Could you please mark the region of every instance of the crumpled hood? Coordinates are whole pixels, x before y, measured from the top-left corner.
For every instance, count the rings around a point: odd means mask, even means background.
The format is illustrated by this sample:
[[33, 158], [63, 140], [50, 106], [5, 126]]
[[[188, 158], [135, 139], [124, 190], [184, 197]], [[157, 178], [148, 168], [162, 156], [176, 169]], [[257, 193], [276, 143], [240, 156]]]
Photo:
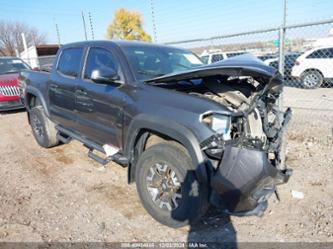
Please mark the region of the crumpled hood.
[[245, 55], [236, 56], [229, 59], [223, 60], [219, 62], [208, 65], [201, 66], [196, 68], [166, 75], [148, 80], [145, 82], [150, 83], [165, 83], [175, 81], [192, 79], [218, 75], [243, 76], [263, 77], [269, 80], [275, 78], [281, 81], [281, 77], [276, 69], [265, 64], [261, 60], [254, 56], [249, 54], [243, 54]]
[[18, 86], [18, 79], [19, 75], [18, 73], [15, 73], [11, 74], [6, 74], [0, 75], [0, 86]]

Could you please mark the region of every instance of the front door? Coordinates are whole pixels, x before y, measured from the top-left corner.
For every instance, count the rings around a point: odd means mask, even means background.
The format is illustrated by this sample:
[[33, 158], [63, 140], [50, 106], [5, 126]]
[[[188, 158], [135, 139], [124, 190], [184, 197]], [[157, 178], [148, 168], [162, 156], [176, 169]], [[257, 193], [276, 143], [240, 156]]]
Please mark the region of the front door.
[[123, 89], [124, 85], [109, 83], [97, 83], [91, 80], [91, 76], [93, 71], [104, 67], [113, 69], [123, 79], [120, 66], [116, 58], [111, 51], [105, 48], [97, 47], [91, 47], [87, 53], [85, 66], [82, 78], [75, 91], [76, 99], [77, 121], [80, 132], [89, 138], [101, 144], [111, 144], [117, 147], [121, 147], [122, 133], [123, 108], [125, 96]]

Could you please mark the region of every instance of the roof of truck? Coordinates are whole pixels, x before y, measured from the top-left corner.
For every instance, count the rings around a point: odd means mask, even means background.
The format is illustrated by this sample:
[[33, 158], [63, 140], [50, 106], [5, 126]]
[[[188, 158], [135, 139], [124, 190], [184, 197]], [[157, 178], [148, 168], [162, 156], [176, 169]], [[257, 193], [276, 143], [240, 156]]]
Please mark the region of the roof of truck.
[[[119, 40], [96, 40], [92, 41], [84, 41], [66, 44], [65, 43], [64, 47], [83, 46], [89, 44], [89, 45], [108, 44], [114, 44], [120, 47], [124, 47], [141, 46], [141, 47], [150, 46], [164, 48], [162, 47], [168, 48], [173, 47], [171, 48], [176, 48], [173, 46], [168, 46], [168, 45], [152, 43], [148, 42], [137, 41]], [[178, 48], [181, 49], [183, 48]]]

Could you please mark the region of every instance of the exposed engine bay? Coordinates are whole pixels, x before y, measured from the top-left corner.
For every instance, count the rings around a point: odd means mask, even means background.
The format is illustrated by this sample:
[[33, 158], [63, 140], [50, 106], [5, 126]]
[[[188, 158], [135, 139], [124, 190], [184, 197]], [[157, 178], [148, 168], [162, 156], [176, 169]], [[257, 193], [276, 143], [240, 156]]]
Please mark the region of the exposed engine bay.
[[211, 129], [214, 133], [199, 144], [210, 164], [210, 183], [212, 190], [211, 202], [226, 209], [232, 214], [247, 215], [257, 214], [261, 215], [267, 206], [267, 199], [275, 192], [278, 198], [276, 186], [288, 181], [292, 171], [285, 166], [285, 138], [287, 125], [291, 118], [291, 111], [289, 107], [285, 112], [278, 109], [278, 101], [283, 88], [283, 80], [280, 74], [274, 69], [256, 61], [247, 61], [235, 58], [235, 59], [226, 60], [218, 65], [211, 65], [189, 72], [162, 77], [154, 79], [149, 82], [156, 86], [184, 93], [218, 103], [223, 111], [213, 110], [202, 114], [199, 121]]
[[[267, 79], [260, 78], [256, 78], [249, 76], [230, 76], [218, 75], [216, 76], [211, 76], [200, 79], [182, 81], [158, 85], [161, 87], [178, 91], [202, 98], [206, 98], [219, 103], [229, 109], [233, 114], [229, 129], [223, 131], [222, 143], [228, 143], [228, 140], [242, 140], [246, 139], [250, 146], [264, 149], [268, 152], [271, 159], [275, 159], [284, 160], [278, 157], [276, 151], [280, 148], [280, 139], [278, 135], [283, 126], [284, 114], [278, 110], [277, 101], [282, 90], [282, 85], [272, 83], [271, 85], [267, 84]], [[214, 158], [221, 158], [221, 155], [223, 146], [221, 145], [206, 151], [206, 153]], [[206, 116], [202, 116], [203, 122], [210, 122], [205, 120]], [[290, 116], [290, 110], [287, 116]]]

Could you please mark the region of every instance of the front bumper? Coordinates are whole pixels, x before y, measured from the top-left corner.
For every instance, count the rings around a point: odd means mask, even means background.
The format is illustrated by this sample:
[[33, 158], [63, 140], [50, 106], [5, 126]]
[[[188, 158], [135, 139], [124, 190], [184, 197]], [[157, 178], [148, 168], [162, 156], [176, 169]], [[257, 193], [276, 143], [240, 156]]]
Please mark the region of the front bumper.
[[23, 109], [24, 107], [24, 105], [22, 101], [20, 100], [17, 100], [13, 101], [0, 101], [0, 111], [7, 111], [12, 110]]
[[225, 146], [224, 155], [218, 169], [212, 177], [211, 180], [211, 186], [214, 192], [213, 196], [214, 198], [213, 203], [225, 207], [228, 213], [236, 215], [260, 215], [266, 208], [267, 204], [267, 200], [276, 190], [276, 185], [286, 183], [291, 175], [292, 171], [289, 169], [283, 170], [279, 170], [274, 166], [270, 162], [265, 151], [258, 150], [228, 145], [230, 146]]

